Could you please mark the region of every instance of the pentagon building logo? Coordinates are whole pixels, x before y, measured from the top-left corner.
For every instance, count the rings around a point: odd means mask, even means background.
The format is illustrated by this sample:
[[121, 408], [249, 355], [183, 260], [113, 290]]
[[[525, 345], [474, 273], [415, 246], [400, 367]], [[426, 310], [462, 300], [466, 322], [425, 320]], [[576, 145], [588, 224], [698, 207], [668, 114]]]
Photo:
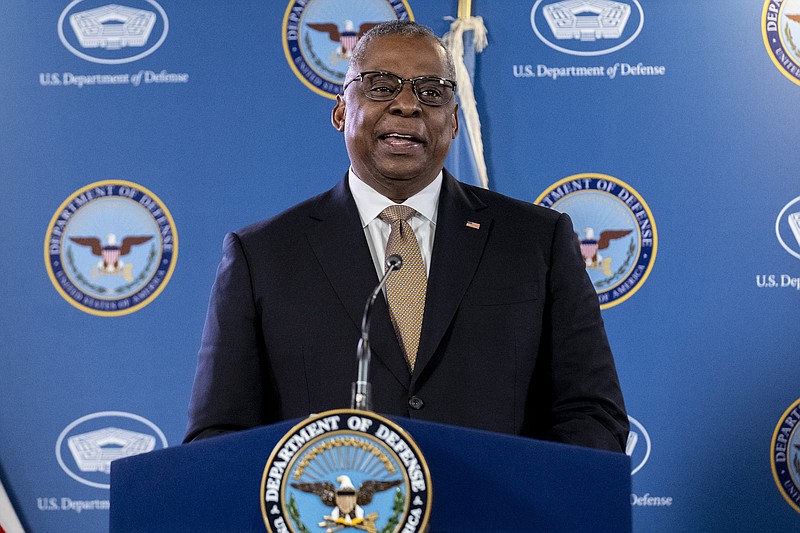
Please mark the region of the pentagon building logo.
[[148, 452], [154, 450], [156, 439], [152, 435], [125, 430], [113, 427], [109, 427], [73, 436], [67, 439], [69, 449], [80, 471], [85, 472], [103, 472], [110, 475], [110, 465], [112, 460]]
[[155, 0], [127, 0], [125, 5], [103, 3], [98, 0], [74, 0], [64, 10], [59, 18], [58, 31], [61, 42], [71, 53], [87, 61], [104, 64], [119, 64], [132, 62], [152, 54], [166, 39], [169, 25], [166, 13]]
[[548, 5], [543, 9], [544, 15], [552, 32], [557, 39], [578, 39], [584, 41], [592, 41], [603, 38], [617, 39], [621, 36], [629, 18], [631, 10], [630, 6], [622, 3], [597, 0], [590, 1], [580, 0], [570, 0]]
[[631, 464], [632, 468], [631, 475], [637, 474], [647, 462], [650, 456], [651, 450], [651, 440], [649, 434], [643, 425], [636, 419], [629, 415], [628, 418], [630, 425], [630, 430], [626, 446], [626, 453], [631, 459]]
[[154, 423], [136, 414], [119, 411], [104, 411], [90, 414], [79, 418], [67, 425], [58, 437], [55, 449], [57, 461], [64, 472], [76, 481], [92, 487], [109, 489], [111, 462], [116, 459], [132, 456], [167, 447], [168, 443], [164, 434]]
[[114, 50], [128, 46], [139, 47], [144, 47], [155, 24], [156, 14], [149, 11], [112, 4], [98, 8], [73, 14], [69, 18], [70, 24], [83, 48], [95, 48], [99, 47]]
[[800, 259], [800, 197], [797, 197], [784, 206], [778, 215], [775, 225], [775, 230], [777, 238], [782, 247], [790, 254], [796, 258]]
[[534, 5], [531, 12], [531, 24], [537, 37], [548, 46], [562, 53], [581, 56], [593, 56], [611, 53], [627, 46], [638, 36], [643, 26], [644, 15], [638, 0], [631, 0], [626, 2], [603, 0], [565, 0], [558, 2], [543, 3], [546, 0], [538, 0]]

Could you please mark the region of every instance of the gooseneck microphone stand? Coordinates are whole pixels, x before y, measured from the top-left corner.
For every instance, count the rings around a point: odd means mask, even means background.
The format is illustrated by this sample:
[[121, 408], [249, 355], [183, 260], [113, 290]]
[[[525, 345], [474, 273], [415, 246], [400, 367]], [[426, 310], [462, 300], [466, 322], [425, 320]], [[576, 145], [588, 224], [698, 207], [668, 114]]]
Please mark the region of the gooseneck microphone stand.
[[369, 336], [371, 313], [374, 303], [391, 274], [402, 267], [402, 259], [399, 255], [393, 254], [388, 257], [385, 262], [386, 270], [377, 286], [371, 294], [366, 303], [362, 319], [361, 336], [357, 349], [358, 367], [357, 381], [352, 384], [352, 393], [351, 408], [368, 411], [372, 409], [371, 400], [371, 385], [369, 381], [369, 367], [371, 359], [371, 352], [369, 344]]

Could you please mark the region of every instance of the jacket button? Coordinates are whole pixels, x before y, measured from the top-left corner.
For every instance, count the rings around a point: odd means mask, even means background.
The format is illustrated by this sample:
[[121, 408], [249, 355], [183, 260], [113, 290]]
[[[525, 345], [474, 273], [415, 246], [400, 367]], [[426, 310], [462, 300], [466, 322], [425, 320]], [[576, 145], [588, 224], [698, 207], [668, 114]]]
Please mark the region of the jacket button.
[[424, 403], [422, 399], [416, 396], [412, 396], [409, 400], [408, 403], [411, 408], [417, 410], [421, 409], [424, 405]]

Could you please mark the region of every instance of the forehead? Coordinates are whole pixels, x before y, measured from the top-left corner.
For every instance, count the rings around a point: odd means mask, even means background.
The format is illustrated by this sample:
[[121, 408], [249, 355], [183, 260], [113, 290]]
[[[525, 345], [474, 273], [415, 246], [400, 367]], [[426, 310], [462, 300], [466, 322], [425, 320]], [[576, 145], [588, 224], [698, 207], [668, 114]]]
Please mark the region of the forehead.
[[440, 77], [447, 77], [448, 72], [445, 53], [438, 41], [430, 37], [418, 36], [390, 35], [379, 37], [368, 43], [365, 49], [362, 61], [357, 65], [358, 71], [388, 71], [405, 78], [428, 75]]

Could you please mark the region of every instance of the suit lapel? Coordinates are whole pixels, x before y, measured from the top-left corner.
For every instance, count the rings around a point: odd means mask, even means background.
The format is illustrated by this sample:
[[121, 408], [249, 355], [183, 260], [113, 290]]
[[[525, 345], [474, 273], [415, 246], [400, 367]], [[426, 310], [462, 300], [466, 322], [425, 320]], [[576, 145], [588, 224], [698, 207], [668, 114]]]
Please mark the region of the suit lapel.
[[[350, 192], [346, 177], [332, 190], [321, 196], [313, 210], [312, 221], [307, 231], [308, 241], [317, 259], [346, 311], [360, 335], [363, 311], [367, 299], [378, 282], [377, 276], [356, 205]], [[375, 303], [371, 322], [370, 343], [373, 355], [379, 358], [404, 387], [408, 387], [410, 378], [403, 354], [390, 319], [385, 299], [379, 296]], [[353, 344], [353, 357], [356, 357], [356, 345]]]
[[481, 211], [487, 206], [467, 188], [459, 183], [445, 170], [438, 211], [422, 331], [412, 382], [412, 386], [432, 357], [454, 317], [457, 309], [475, 273], [488, 237], [492, 219]]

